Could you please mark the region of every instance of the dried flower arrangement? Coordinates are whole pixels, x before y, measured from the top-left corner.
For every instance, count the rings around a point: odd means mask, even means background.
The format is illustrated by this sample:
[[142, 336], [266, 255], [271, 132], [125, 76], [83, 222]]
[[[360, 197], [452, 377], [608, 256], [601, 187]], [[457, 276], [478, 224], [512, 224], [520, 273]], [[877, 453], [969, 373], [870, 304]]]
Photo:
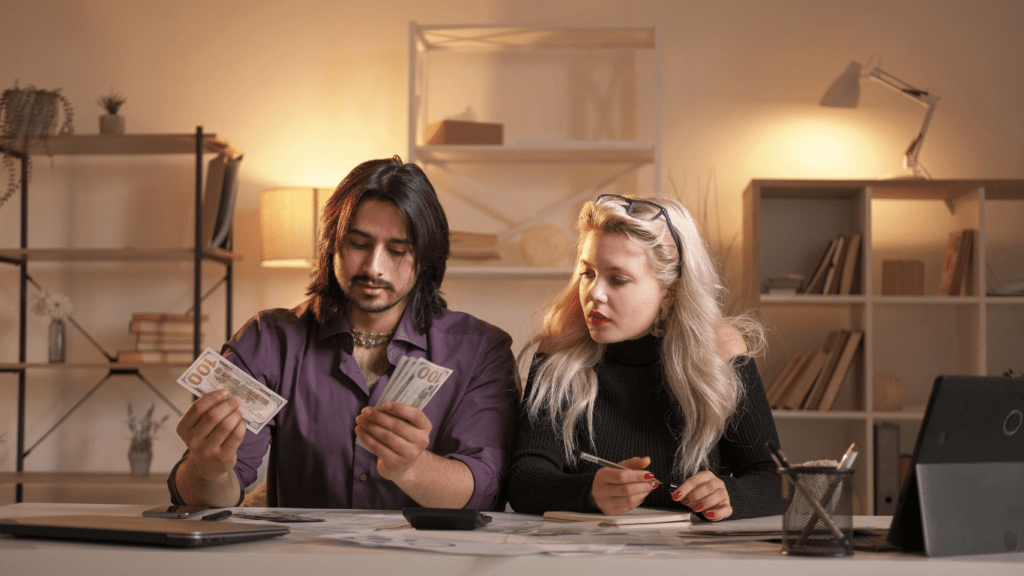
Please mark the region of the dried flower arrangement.
[[112, 91], [110, 95], [100, 97], [97, 102], [100, 106], [106, 110], [108, 114], [114, 115], [118, 114], [119, 109], [126, 101], [126, 97], [123, 96]]
[[[73, 120], [74, 111], [68, 99], [60, 93], [60, 89], [52, 90], [40, 90], [31, 85], [26, 88], [19, 88], [16, 81], [14, 88], [6, 89], [0, 97], [0, 148], [7, 152], [27, 152], [28, 137], [40, 137], [46, 146], [46, 136], [51, 135], [56, 124], [58, 113], [58, 104], [62, 105], [64, 120], [58, 133], [62, 135], [74, 133]], [[3, 155], [3, 163], [8, 175], [8, 185], [6, 190], [0, 197], [0, 207], [17, 192], [18, 186], [13, 155], [7, 153]], [[27, 177], [31, 178], [31, 157], [27, 158]]]
[[44, 290], [38, 295], [34, 295], [30, 297], [29, 307], [37, 316], [46, 316], [52, 319], [63, 320], [68, 318], [73, 310], [73, 306], [69, 297], [63, 294], [57, 293], [50, 293]]
[[170, 415], [165, 415], [158, 420], [153, 420], [153, 413], [155, 408], [155, 404], [148, 409], [143, 417], [139, 418], [134, 414], [131, 403], [128, 404], [128, 425], [132, 435], [129, 451], [141, 451], [146, 452], [151, 451], [153, 440], [156, 436], [156, 434], [168, 419]]

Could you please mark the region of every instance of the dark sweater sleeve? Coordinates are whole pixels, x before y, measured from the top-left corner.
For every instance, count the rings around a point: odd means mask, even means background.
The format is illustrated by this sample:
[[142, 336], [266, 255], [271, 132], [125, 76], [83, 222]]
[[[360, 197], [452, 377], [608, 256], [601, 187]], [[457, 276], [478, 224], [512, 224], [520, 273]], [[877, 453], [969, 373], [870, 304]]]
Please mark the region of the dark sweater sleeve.
[[745, 390], [735, 413], [718, 445], [722, 466], [731, 472], [731, 476], [721, 476], [727, 488], [734, 513], [729, 519], [735, 519], [782, 514], [781, 490], [781, 480], [765, 444], [769, 439], [777, 445], [779, 441], [770, 407], [754, 360], [745, 355], [734, 360]]
[[538, 514], [551, 510], [582, 511], [598, 511], [586, 508], [586, 497], [591, 486], [596, 472], [582, 473], [566, 473], [566, 459], [561, 437], [553, 428], [546, 414], [542, 413], [537, 420], [531, 420], [528, 414], [527, 401], [534, 385], [534, 372], [531, 368], [524, 396], [517, 418], [515, 447], [510, 465], [508, 487], [508, 502], [516, 512]]

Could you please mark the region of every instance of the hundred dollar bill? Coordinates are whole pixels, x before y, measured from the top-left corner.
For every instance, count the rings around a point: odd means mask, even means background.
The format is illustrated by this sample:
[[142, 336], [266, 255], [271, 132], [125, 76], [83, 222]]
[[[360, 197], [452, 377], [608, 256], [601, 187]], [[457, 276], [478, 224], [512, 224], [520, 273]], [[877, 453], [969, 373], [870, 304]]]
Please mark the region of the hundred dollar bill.
[[181, 385], [198, 396], [223, 388], [228, 390], [231, 397], [237, 397], [241, 402], [240, 409], [248, 430], [258, 433], [273, 416], [277, 414], [287, 401], [248, 374], [226, 360], [219, 354], [210, 348], [206, 348], [189, 368], [176, 381]]
[[[392, 401], [400, 402], [422, 410], [454, 370], [440, 366], [422, 358], [403, 356], [399, 361], [386, 387], [376, 403], [375, 408], [380, 408], [385, 402]], [[367, 447], [357, 438], [356, 444], [365, 448]]]

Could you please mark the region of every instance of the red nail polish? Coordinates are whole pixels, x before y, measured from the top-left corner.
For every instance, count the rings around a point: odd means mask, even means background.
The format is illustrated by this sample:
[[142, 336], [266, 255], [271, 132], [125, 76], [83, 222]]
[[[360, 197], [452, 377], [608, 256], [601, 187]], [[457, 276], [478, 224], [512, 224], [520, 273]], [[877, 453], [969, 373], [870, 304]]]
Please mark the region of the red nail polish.
[[654, 483], [654, 488], [658, 488], [661, 484], [659, 483]]
[[703, 508], [703, 504], [699, 503], [697, 503], [693, 508], [694, 511], [698, 511], [702, 509]]
[[675, 493], [674, 492], [671, 496], [673, 500], [679, 501], [679, 494]]
[[646, 480], [650, 480], [654, 479], [654, 475], [653, 474], [648, 472], [644, 475], [644, 479]]
[[714, 512], [713, 512], [710, 511], [705, 514], [706, 517], [712, 518], [715, 516]]

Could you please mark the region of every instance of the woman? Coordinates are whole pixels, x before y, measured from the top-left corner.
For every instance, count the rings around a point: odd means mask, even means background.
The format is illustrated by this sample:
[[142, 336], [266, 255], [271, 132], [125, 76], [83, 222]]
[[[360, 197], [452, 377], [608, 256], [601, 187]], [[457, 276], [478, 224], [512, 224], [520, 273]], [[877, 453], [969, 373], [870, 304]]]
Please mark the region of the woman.
[[[673, 199], [661, 197], [644, 200], [604, 195], [585, 205], [579, 217], [576, 277], [549, 305], [541, 329], [526, 348], [536, 345], [518, 424], [516, 447], [510, 470], [509, 502], [516, 511], [539, 514], [549, 510], [599, 511], [609, 515], [623, 514], [637, 507], [688, 508], [712, 520], [781, 514], [780, 481], [764, 442], [779, 440], [756, 366], [750, 356], [763, 348], [763, 336], [757, 323], [747, 318], [724, 318], [720, 304], [724, 290], [706, 246], [686, 208]], [[576, 451], [588, 452], [623, 465], [629, 470], [600, 467], [578, 459]], [[679, 486], [659, 485], [658, 480]]]

